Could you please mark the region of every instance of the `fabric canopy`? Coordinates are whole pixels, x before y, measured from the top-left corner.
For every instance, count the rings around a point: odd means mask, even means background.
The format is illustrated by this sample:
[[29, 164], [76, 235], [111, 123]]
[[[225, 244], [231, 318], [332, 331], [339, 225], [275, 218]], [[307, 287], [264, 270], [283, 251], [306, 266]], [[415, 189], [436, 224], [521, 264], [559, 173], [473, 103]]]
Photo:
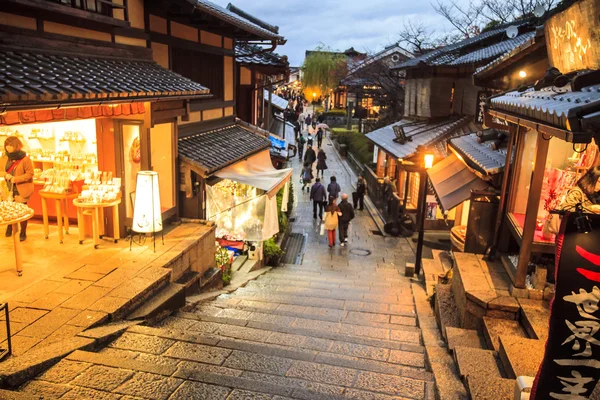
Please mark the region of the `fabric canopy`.
[[290, 168], [278, 170], [273, 167], [270, 156], [270, 151], [267, 149], [244, 160], [226, 167], [214, 173], [215, 176], [223, 179], [227, 179], [258, 188], [267, 192], [271, 198], [279, 189], [283, 187], [285, 183], [289, 181], [293, 170]]
[[469, 198], [472, 190], [485, 190], [489, 186], [487, 182], [479, 178], [472, 172], [468, 168], [462, 161], [457, 158], [455, 154], [451, 155], [443, 159], [427, 171], [434, 190], [438, 202], [444, 211], [450, 210]]

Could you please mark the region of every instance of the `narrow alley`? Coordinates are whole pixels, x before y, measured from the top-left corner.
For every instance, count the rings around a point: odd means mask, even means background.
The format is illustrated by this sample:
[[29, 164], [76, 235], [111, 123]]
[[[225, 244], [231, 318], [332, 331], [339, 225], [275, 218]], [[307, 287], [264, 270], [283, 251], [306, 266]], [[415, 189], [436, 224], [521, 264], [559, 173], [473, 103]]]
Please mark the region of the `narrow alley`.
[[[199, 304], [187, 312], [177, 312], [154, 326], [134, 326], [99, 352], [77, 351], [25, 386], [22, 391], [50, 398], [73, 399], [134, 399], [142, 393], [144, 398], [165, 399], [303, 399], [336, 398], [367, 399], [434, 399], [433, 375], [426, 371], [421, 332], [417, 325], [410, 278], [404, 278], [404, 264], [413, 254], [406, 239], [388, 238], [378, 234], [368, 211], [359, 211], [352, 224], [348, 247], [329, 249], [324, 236], [319, 236], [319, 224], [313, 221], [309, 195], [296, 189], [296, 220], [293, 231], [306, 234], [307, 238], [302, 264], [282, 266], [274, 269], [231, 294], [219, 296], [216, 300]], [[328, 157], [327, 181], [335, 174], [344, 193], [352, 193], [352, 177], [342, 164], [329, 140], [325, 139], [323, 145]], [[294, 182], [298, 182], [300, 168], [298, 160], [294, 160]]]

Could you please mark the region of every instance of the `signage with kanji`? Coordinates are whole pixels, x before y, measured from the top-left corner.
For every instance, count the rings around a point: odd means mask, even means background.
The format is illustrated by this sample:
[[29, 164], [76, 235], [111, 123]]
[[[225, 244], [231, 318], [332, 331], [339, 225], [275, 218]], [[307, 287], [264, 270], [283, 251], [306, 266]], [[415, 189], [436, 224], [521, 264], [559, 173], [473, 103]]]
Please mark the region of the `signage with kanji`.
[[540, 400], [554, 399], [563, 400], [588, 400], [600, 376], [600, 215], [589, 215], [593, 231], [586, 233], [578, 233], [575, 221], [577, 213], [564, 215], [560, 232], [557, 238], [556, 259], [556, 293], [551, 305], [549, 332], [544, 358], [533, 387], [531, 399]]

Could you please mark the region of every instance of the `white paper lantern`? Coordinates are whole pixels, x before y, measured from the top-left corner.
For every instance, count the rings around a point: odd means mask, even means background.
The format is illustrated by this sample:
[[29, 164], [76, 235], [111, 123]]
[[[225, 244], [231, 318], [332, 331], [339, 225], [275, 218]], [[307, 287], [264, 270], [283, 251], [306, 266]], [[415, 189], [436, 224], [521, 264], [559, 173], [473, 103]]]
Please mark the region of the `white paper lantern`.
[[141, 171], [137, 173], [135, 204], [134, 208], [133, 225], [132, 230], [139, 233], [150, 233], [159, 232], [163, 230], [158, 178], [158, 173], [151, 171]]

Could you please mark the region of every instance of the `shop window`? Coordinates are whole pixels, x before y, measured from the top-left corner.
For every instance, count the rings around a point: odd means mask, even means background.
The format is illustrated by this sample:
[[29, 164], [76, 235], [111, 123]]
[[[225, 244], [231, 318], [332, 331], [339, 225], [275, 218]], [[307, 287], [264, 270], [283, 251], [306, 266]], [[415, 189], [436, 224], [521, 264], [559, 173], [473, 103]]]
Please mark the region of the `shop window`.
[[[595, 146], [582, 144], [573, 144], [553, 137], [549, 143], [539, 204], [536, 205], [538, 222], [534, 240], [538, 242], [553, 242], [552, 239], [544, 239], [541, 232], [542, 225], [551, 210], [557, 208], [569, 189], [573, 188], [579, 178], [594, 163], [595, 151]], [[530, 188], [535, 160], [536, 147], [538, 132], [530, 129], [526, 134], [523, 142], [520, 162], [516, 181], [512, 191], [513, 196], [511, 200], [511, 217], [514, 223], [523, 229], [530, 193]]]
[[222, 100], [224, 96], [224, 84], [225, 80], [224, 71], [224, 59], [223, 55], [204, 53], [192, 51], [175, 47], [172, 47], [172, 61], [173, 71], [182, 75], [204, 86], [209, 88], [214, 100]]
[[163, 212], [175, 207], [175, 195], [174, 168], [174, 148], [173, 144], [174, 138], [174, 134], [173, 123], [155, 125], [150, 131], [151, 149], [151, 170], [158, 172], [159, 180], [161, 206]]
[[417, 208], [419, 196], [420, 175], [417, 173], [409, 173], [409, 186], [407, 203], [410, 208]]
[[123, 177], [123, 181], [125, 192], [123, 195], [125, 204], [126, 218], [133, 218], [133, 206], [135, 199], [135, 189], [137, 174], [141, 169], [141, 154], [140, 131], [140, 125], [134, 124], [123, 123], [122, 128], [122, 132], [124, 155]]

